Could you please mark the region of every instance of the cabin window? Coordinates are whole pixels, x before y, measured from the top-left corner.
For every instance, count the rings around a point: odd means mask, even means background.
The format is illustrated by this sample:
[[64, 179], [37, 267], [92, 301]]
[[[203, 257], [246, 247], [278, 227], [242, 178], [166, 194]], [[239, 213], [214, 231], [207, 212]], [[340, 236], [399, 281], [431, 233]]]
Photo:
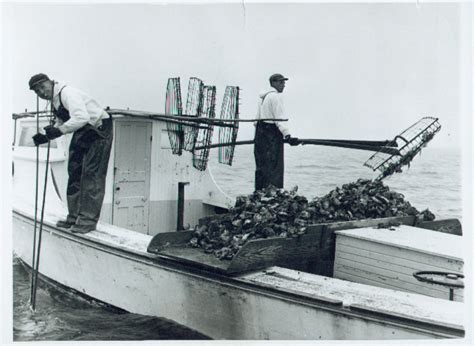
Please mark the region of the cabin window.
[[[28, 147], [35, 147], [32, 137], [36, 134], [36, 125], [32, 126], [28, 126], [22, 127], [18, 144], [19, 146]], [[51, 143], [50, 148], [57, 148], [57, 144], [55, 140], [54, 139]], [[47, 143], [40, 145], [40, 147], [47, 147]]]

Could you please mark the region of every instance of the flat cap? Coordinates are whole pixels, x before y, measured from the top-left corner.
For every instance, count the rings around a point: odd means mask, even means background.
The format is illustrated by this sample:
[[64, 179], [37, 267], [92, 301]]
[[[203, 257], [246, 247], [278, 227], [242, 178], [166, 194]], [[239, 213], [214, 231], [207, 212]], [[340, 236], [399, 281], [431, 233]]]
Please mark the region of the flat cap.
[[287, 80], [289, 79], [285, 77], [281, 74], [277, 73], [272, 75], [271, 75], [269, 79], [270, 82], [285, 80]]
[[42, 72], [31, 77], [29, 81], [29, 88], [30, 90], [34, 89], [37, 85], [45, 81], [46, 81], [50, 80], [48, 76]]

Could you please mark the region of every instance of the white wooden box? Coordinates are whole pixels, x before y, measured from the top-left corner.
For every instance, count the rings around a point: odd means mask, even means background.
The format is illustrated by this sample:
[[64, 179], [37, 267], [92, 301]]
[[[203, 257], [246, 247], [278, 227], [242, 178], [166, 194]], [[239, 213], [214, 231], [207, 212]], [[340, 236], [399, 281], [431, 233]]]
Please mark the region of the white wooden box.
[[[453, 235], [409, 226], [401, 225], [391, 229], [363, 228], [340, 231], [336, 231], [336, 246], [334, 270], [334, 277], [354, 282], [420, 294], [438, 298], [449, 299], [449, 288], [447, 287], [418, 281], [412, 274], [418, 271], [435, 271], [463, 273], [462, 247], [462, 236]], [[463, 289], [454, 289], [454, 300], [463, 301]]]

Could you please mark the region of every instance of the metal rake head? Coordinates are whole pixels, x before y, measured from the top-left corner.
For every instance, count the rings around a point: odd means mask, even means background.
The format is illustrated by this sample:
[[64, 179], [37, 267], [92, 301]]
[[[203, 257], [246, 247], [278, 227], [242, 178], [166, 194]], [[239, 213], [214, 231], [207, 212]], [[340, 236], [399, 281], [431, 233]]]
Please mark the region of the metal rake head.
[[[174, 78], [170, 78], [168, 79], [165, 103], [165, 114], [169, 115], [173, 115], [180, 116], [182, 113], [182, 104], [181, 97], [180, 80], [179, 76]], [[183, 133], [182, 124], [178, 123], [167, 122], [166, 125], [169, 138], [173, 154], [181, 155], [183, 146]]]
[[[210, 150], [208, 147], [211, 142], [214, 126], [213, 124], [208, 124], [203, 126], [197, 131], [194, 145], [198, 147], [206, 147], [199, 150], [195, 149], [192, 151], [193, 159], [193, 166], [200, 171], [206, 170]], [[198, 116], [202, 118], [215, 119], [215, 114], [216, 86], [203, 85], [202, 102], [202, 106], [200, 109], [200, 113]]]
[[[227, 86], [225, 92], [222, 104], [220, 119], [227, 119], [234, 120], [239, 119], [239, 101], [240, 89], [236, 86]], [[239, 122], [234, 122], [232, 127], [220, 127], [218, 139], [220, 143], [233, 143], [236, 141], [239, 127]], [[223, 164], [232, 165], [234, 155], [235, 145], [231, 145], [229, 146], [224, 146], [219, 148], [218, 155], [218, 161]]]
[[379, 151], [370, 157], [363, 165], [369, 167], [375, 171], [377, 170], [381, 172], [375, 180], [381, 180], [393, 174], [402, 172], [402, 166], [409, 166], [414, 157], [420, 152], [441, 128], [437, 118], [431, 117], [424, 117], [394, 138], [398, 145], [399, 149], [399, 154], [389, 154]]

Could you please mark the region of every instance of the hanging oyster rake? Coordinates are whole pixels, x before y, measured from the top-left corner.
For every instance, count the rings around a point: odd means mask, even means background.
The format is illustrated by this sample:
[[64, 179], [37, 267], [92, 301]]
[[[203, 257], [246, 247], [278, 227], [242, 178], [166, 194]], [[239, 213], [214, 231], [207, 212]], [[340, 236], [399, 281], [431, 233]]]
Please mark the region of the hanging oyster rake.
[[[225, 90], [224, 97], [222, 104], [220, 119], [233, 120], [239, 119], [240, 97], [240, 88], [237, 86], [227, 86]], [[239, 122], [233, 122], [231, 127], [219, 127], [219, 143], [232, 142], [236, 142], [239, 126]], [[223, 146], [219, 148], [218, 155], [218, 161], [223, 164], [232, 165], [235, 147], [233, 144], [229, 146]]]
[[402, 167], [406, 165], [409, 166], [414, 157], [420, 152], [441, 128], [437, 118], [431, 117], [424, 117], [405, 130], [394, 138], [399, 147], [399, 155], [390, 155], [382, 151], [378, 151], [367, 160], [363, 165], [370, 168], [374, 171], [378, 170], [382, 173], [375, 180], [381, 180], [393, 174], [402, 172]]
[[[165, 114], [175, 116], [182, 116], [182, 107], [180, 85], [180, 80], [179, 76], [174, 78], [170, 78], [168, 79], [165, 103]], [[167, 122], [166, 125], [170, 143], [172, 150], [173, 154], [181, 155], [183, 147], [183, 124], [176, 122]]]
[[[215, 119], [216, 86], [204, 85], [202, 91], [202, 104], [199, 115], [200, 118]], [[197, 145], [206, 145], [211, 142], [214, 128], [214, 124], [208, 124], [202, 128], [198, 129], [195, 135], [194, 143], [193, 147]], [[200, 150], [194, 149], [192, 151], [192, 159], [194, 168], [202, 171], [206, 170], [209, 154], [209, 149], [205, 148]]]

